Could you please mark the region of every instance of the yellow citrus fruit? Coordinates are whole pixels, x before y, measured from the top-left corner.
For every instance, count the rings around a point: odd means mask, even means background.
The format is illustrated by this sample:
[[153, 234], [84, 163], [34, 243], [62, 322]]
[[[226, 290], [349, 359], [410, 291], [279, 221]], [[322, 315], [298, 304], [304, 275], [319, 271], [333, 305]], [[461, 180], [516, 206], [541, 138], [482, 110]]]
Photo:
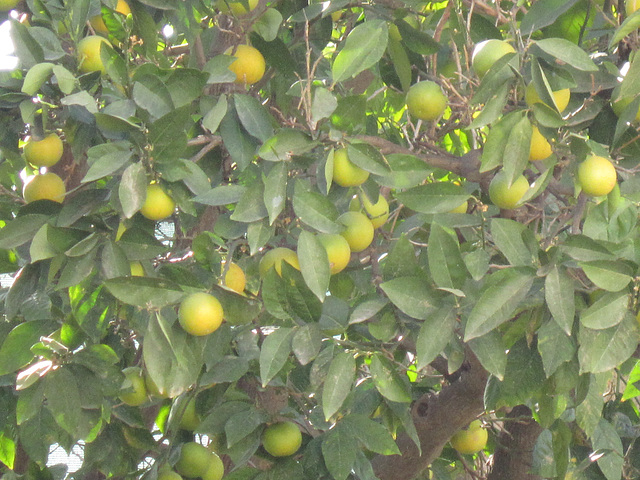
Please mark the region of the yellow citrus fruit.
[[[243, 293], [246, 285], [246, 277], [241, 267], [234, 263], [231, 263], [224, 278], [223, 284], [232, 290], [238, 293]], [[222, 268], [224, 272], [224, 264]]]
[[351, 162], [348, 156], [347, 149], [342, 148], [335, 151], [333, 158], [333, 181], [342, 187], [359, 186], [367, 180], [369, 176], [369, 172], [360, 168]]
[[586, 195], [593, 196], [601, 196], [609, 194], [613, 189], [617, 182], [617, 174], [614, 166], [611, 161], [601, 156], [594, 155], [589, 157], [579, 165], [577, 174], [582, 190]]
[[[569, 102], [570, 98], [570, 91], [568, 88], [557, 90], [552, 92], [554, 100], [557, 106], [559, 111], [562, 112], [567, 106]], [[544, 103], [537, 92], [533, 83], [529, 83], [525, 90], [525, 100], [528, 106], [532, 107], [536, 103]]]
[[132, 406], [137, 406], [141, 405], [147, 401], [147, 392], [142, 369], [138, 367], [129, 367], [122, 370], [125, 376], [125, 380], [121, 386], [122, 393], [119, 394], [119, 398], [126, 404]]
[[282, 261], [285, 261], [299, 271], [300, 267], [297, 255], [293, 250], [282, 247], [278, 247], [267, 252], [261, 260], [259, 266], [259, 272], [261, 277], [264, 277], [273, 266], [280, 277], [282, 275]]
[[63, 180], [57, 175], [51, 172], [47, 172], [47, 173], [35, 175], [26, 183], [23, 189], [23, 196], [27, 203], [39, 200], [46, 199], [61, 203], [63, 201], [66, 190]]
[[266, 66], [265, 60], [261, 53], [255, 48], [249, 45], [238, 45], [234, 53], [233, 48], [229, 48], [224, 54], [237, 57], [228, 68], [236, 75], [235, 83], [252, 85], [258, 82], [263, 76], [265, 72]]
[[515, 53], [515, 50], [512, 45], [504, 41], [496, 39], [491, 39], [478, 43], [475, 47], [472, 56], [472, 68], [481, 79], [493, 65], [496, 62], [505, 55], [511, 53]]
[[140, 210], [141, 214], [148, 219], [156, 221], [164, 219], [170, 216], [174, 212], [176, 204], [160, 185], [153, 183], [147, 186], [145, 202]]
[[161, 399], [168, 398], [167, 392], [161, 391], [157, 385], [147, 371], [144, 377], [146, 389], [148, 394], [149, 395], [155, 398], [159, 398]]
[[19, 0], [0, 0], [0, 11], [6, 12], [12, 10], [19, 2]]
[[201, 475], [202, 480], [221, 480], [224, 475], [224, 465], [222, 461], [219, 457], [215, 452], [211, 452], [211, 456], [209, 462], [209, 464], [205, 472]]
[[488, 439], [488, 433], [486, 429], [481, 428], [481, 424], [479, 420], [474, 420], [468, 427], [455, 433], [450, 440], [451, 446], [460, 453], [465, 454], [474, 454], [484, 449]]
[[135, 262], [130, 262], [130, 268], [131, 276], [144, 276], [145, 274], [144, 269], [142, 265], [139, 261], [133, 261]]
[[199, 416], [196, 410], [196, 403], [195, 398], [192, 398], [187, 404], [185, 408], [179, 424], [180, 428], [184, 430], [193, 431], [197, 428], [201, 421]]
[[244, 3], [240, 1], [220, 0], [218, 3], [218, 7], [222, 13], [233, 13], [234, 16], [240, 17], [245, 15], [252, 11], [258, 6], [259, 0], [249, 0], [245, 2], [248, 4], [248, 9]]
[[640, 9], [640, 0], [626, 0], [625, 3], [626, 11], [626, 15], [629, 16], [630, 15], [639, 9]]
[[530, 148], [529, 159], [531, 161], [537, 161], [545, 159], [549, 157], [552, 153], [551, 145], [544, 136], [540, 132], [536, 126], [532, 126], [532, 131]]
[[215, 454], [202, 445], [196, 442], [187, 442], [182, 445], [179, 458], [175, 465], [176, 472], [185, 477], [194, 478], [200, 477], [208, 470], [212, 456]]
[[370, 245], [373, 240], [374, 234], [374, 228], [371, 222], [367, 216], [359, 212], [349, 211], [339, 216], [337, 222], [347, 227], [341, 234], [347, 241], [352, 252], [360, 252], [364, 250]]
[[[95, 32], [107, 35], [109, 31], [103, 19], [102, 14], [92, 16], [89, 21]], [[124, 0], [118, 0], [115, 10], [115, 12], [119, 13], [125, 16], [131, 15], [131, 10], [129, 4]]]
[[298, 426], [294, 423], [289, 421], [285, 421], [270, 425], [264, 431], [262, 435], [262, 444], [265, 450], [273, 456], [278, 457], [290, 456], [297, 452], [301, 445], [302, 441], [302, 436]]
[[96, 35], [90, 35], [80, 40], [77, 45], [77, 50], [80, 72], [87, 73], [98, 71], [104, 74], [106, 70], [101, 58], [101, 48], [102, 44], [110, 45], [110, 42], [104, 37]]
[[449, 213], [461, 213], [463, 214], [467, 212], [468, 208], [468, 202], [466, 201], [465, 200], [462, 204], [455, 208], [449, 211]]
[[444, 112], [446, 108], [448, 99], [443, 93], [439, 85], [432, 81], [422, 81], [410, 86], [406, 100], [407, 107], [410, 115], [415, 118], [427, 121], [433, 121], [438, 119]]
[[348, 265], [351, 252], [348, 241], [341, 235], [337, 234], [319, 234], [318, 238], [327, 252], [330, 267], [330, 271], [332, 275], [340, 272]]
[[[618, 117], [622, 114], [629, 104], [632, 102], [633, 98], [631, 97], [619, 98], [620, 86], [618, 86], [612, 91], [611, 101], [611, 105], [614, 112]], [[636, 122], [640, 122], [640, 105], [634, 119]]]
[[158, 475], [157, 480], [183, 480], [182, 475], [181, 477], [178, 473], [171, 470], [165, 470], [161, 472], [158, 472]]
[[223, 310], [222, 306], [217, 298], [209, 294], [202, 292], [198, 292], [189, 295], [182, 302], [179, 309], [179, 321], [184, 330], [188, 333], [195, 336], [202, 336], [207, 335], [218, 329], [222, 322], [223, 318]]
[[63, 143], [56, 133], [52, 133], [40, 140], [35, 140], [32, 138], [28, 140], [24, 147], [24, 151], [25, 159], [32, 165], [36, 167], [50, 167], [56, 164], [61, 159], [63, 152]]
[[358, 196], [354, 196], [350, 203], [349, 208], [352, 211], [359, 211], [363, 208], [369, 217], [374, 228], [378, 228], [385, 224], [389, 216], [389, 205], [386, 199], [383, 195], [379, 195], [375, 204], [370, 201], [366, 194], [362, 194]]
[[508, 185], [508, 180], [504, 171], [499, 171], [492, 180], [489, 187], [489, 195], [492, 202], [501, 209], [513, 209], [524, 195], [529, 188], [529, 184], [526, 178], [521, 175], [515, 179], [510, 187]]

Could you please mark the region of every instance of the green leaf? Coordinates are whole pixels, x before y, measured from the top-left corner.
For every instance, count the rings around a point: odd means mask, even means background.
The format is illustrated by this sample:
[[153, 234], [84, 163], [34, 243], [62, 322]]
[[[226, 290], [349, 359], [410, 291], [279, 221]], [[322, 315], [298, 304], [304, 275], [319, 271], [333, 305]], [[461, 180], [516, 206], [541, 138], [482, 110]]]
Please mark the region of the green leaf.
[[522, 224], [513, 220], [498, 218], [491, 219], [491, 233], [496, 246], [505, 256], [511, 265], [516, 266], [530, 266], [537, 261], [536, 251], [532, 252], [528, 247], [523, 238], [529, 230]]
[[429, 214], [441, 213], [445, 213], [459, 206], [471, 196], [465, 192], [463, 188], [450, 182], [438, 182], [418, 186], [397, 194], [397, 197], [404, 205], [417, 212]]
[[386, 156], [386, 159], [391, 171], [385, 175], [376, 179], [380, 185], [387, 186], [397, 189], [407, 189], [422, 184], [428, 178], [432, 171], [425, 163], [414, 156], [403, 154], [391, 154]]
[[566, 334], [570, 335], [573, 326], [575, 314], [574, 286], [572, 278], [564, 270], [555, 265], [549, 272], [545, 279], [545, 298], [547, 306], [557, 324]]
[[144, 167], [141, 162], [137, 162], [128, 166], [123, 173], [118, 188], [119, 199], [125, 218], [131, 218], [144, 204], [146, 197], [146, 190], [148, 183]]
[[440, 49], [440, 45], [427, 33], [415, 28], [403, 19], [398, 19], [394, 22], [398, 29], [403, 41], [409, 49], [420, 55], [431, 55], [435, 53]]
[[613, 254], [599, 242], [583, 235], [577, 235], [573, 236], [570, 236], [565, 243], [560, 245], [560, 250], [575, 260], [580, 261], [613, 260], [614, 258]]
[[45, 62], [46, 63], [39, 63], [30, 68], [26, 75], [25, 75], [21, 91], [26, 94], [31, 96], [35, 95], [42, 86], [50, 77], [53, 71], [54, 64]]
[[371, 356], [370, 370], [372, 379], [376, 388], [384, 397], [393, 402], [406, 403], [411, 402], [412, 398], [410, 389], [408, 385], [408, 381], [401, 377], [388, 359], [379, 354], [375, 354]]
[[607, 292], [600, 297], [588, 308], [581, 313], [580, 320], [581, 324], [590, 329], [599, 330], [605, 329], [619, 324], [624, 318], [627, 313], [629, 306], [629, 294], [625, 291], [619, 292]]
[[395, 306], [407, 315], [420, 320], [426, 320], [438, 304], [439, 300], [435, 293], [430, 288], [425, 278], [409, 277], [399, 277], [381, 284], [380, 287]]
[[598, 71], [598, 67], [593, 62], [587, 53], [581, 48], [569, 40], [558, 38], [549, 38], [547, 39], [538, 40], [533, 44], [547, 54], [561, 61], [570, 65], [579, 70], [590, 72]]
[[319, 121], [330, 117], [337, 107], [338, 103], [336, 97], [328, 89], [320, 87], [315, 87], [311, 109], [312, 119], [313, 122], [319, 122]]
[[49, 321], [43, 320], [22, 323], [14, 327], [6, 337], [3, 342], [0, 348], [0, 375], [6, 375], [14, 372], [27, 364], [33, 359], [34, 355], [31, 351], [31, 347], [40, 340], [40, 337], [47, 335], [52, 331], [53, 326]]
[[388, 429], [379, 423], [362, 414], [350, 414], [341, 419], [341, 425], [349, 427], [349, 433], [358, 439], [369, 451], [384, 455], [400, 455], [401, 453], [396, 444]]
[[532, 346], [528, 345], [526, 339], [522, 338], [511, 347], [507, 355], [507, 363], [505, 371], [504, 379], [501, 385], [501, 391], [503, 398], [507, 401], [509, 405], [516, 405], [527, 402], [538, 392], [545, 379], [545, 377], [542, 360], [537, 350]]
[[241, 125], [237, 114], [235, 108], [228, 108], [227, 114], [225, 115], [220, 124], [219, 131], [222, 137], [223, 143], [234, 161], [238, 166], [239, 170], [242, 171], [249, 165], [254, 158], [256, 149], [256, 143], [251, 136], [247, 135]]
[[390, 37], [388, 43], [387, 51], [394, 67], [395, 72], [399, 79], [403, 92], [407, 92], [411, 85], [411, 65], [406, 51], [401, 43]]
[[243, 411], [231, 416], [225, 424], [225, 434], [228, 447], [232, 446], [253, 432], [266, 421], [265, 415], [261, 412], [251, 407], [248, 411]]
[[211, 366], [211, 367], [201, 378], [201, 382], [206, 383], [213, 384], [238, 381], [241, 378], [249, 371], [249, 362], [247, 358], [228, 355], [223, 357], [220, 361]]
[[149, 113], [153, 119], [158, 119], [171, 112], [175, 108], [169, 91], [165, 85], [158, 77], [151, 75], [145, 75], [137, 78], [133, 85], [132, 98], [138, 106]]
[[261, 381], [263, 389], [277, 375], [284, 366], [288, 358], [291, 351], [291, 340], [296, 330], [282, 327], [275, 330], [266, 337], [261, 347], [259, 360]]
[[522, 18], [520, 28], [523, 35], [529, 35], [534, 32], [555, 22], [561, 14], [569, 9], [580, 0], [539, 0], [534, 2]]
[[619, 435], [615, 428], [606, 419], [601, 418], [596, 428], [592, 438], [592, 443], [594, 451], [599, 451], [605, 453], [596, 460], [598, 465], [607, 480], [617, 480], [622, 478], [623, 467], [625, 462], [624, 456], [623, 445]]
[[629, 312], [618, 325], [602, 330], [594, 330], [581, 326], [578, 337], [579, 343], [578, 357], [580, 362], [580, 371], [596, 373], [609, 371], [628, 359], [636, 349], [639, 339], [638, 326], [633, 314]]
[[467, 341], [487, 333], [511, 318], [516, 309], [527, 295], [532, 285], [534, 277], [528, 270], [516, 268], [508, 268], [491, 274], [479, 299], [471, 311], [466, 322], [464, 340]]
[[299, 130], [283, 128], [278, 131], [274, 136], [264, 142], [258, 151], [258, 156], [265, 160], [273, 162], [278, 162], [286, 160], [291, 160], [294, 155], [301, 155], [313, 149], [318, 143], [311, 140], [309, 136]]
[[0, 462], [7, 466], [9, 469], [13, 470], [14, 466], [14, 462], [16, 454], [16, 444], [14, 440], [7, 436], [3, 433], [0, 433]]
[[386, 21], [382, 20], [369, 20], [357, 26], [349, 33], [344, 46], [335, 59], [332, 66], [332, 75], [334, 84], [352, 77], [376, 64], [381, 58], [386, 48], [388, 39], [388, 30]]
[[89, 168], [86, 174], [82, 180], [82, 183], [87, 183], [102, 178], [115, 172], [128, 163], [133, 156], [132, 146], [129, 142], [124, 141], [101, 144], [90, 148], [87, 152]]
[[127, 304], [136, 306], [142, 308], [161, 308], [165, 306], [177, 303], [185, 295], [181, 288], [176, 284], [165, 279], [149, 277], [132, 277], [122, 278], [107, 279], [104, 284], [111, 294], [119, 300]]
[[618, 44], [622, 40], [628, 35], [632, 33], [637, 31], [640, 26], [640, 13], [637, 11], [635, 11], [623, 21], [623, 23], [616, 29], [615, 33], [611, 37], [609, 41], [609, 50], [613, 50]]
[[26, 68], [30, 68], [39, 63], [44, 62], [45, 58], [44, 53], [42, 48], [30, 33], [31, 30], [17, 20], [12, 18], [10, 21], [11, 27], [9, 31], [10, 33], [12, 45], [14, 46], [17, 57], [19, 58], [21, 67]]
[[508, 184], [511, 185], [514, 180], [520, 176], [528, 164], [530, 151], [532, 129], [531, 124], [526, 114], [523, 113], [520, 119], [515, 123], [511, 129], [505, 146], [503, 158], [503, 169], [508, 179]]
[[476, 129], [483, 127], [495, 121], [501, 117], [511, 91], [511, 82], [505, 82], [502, 86], [495, 90], [491, 98], [487, 101], [477, 117], [470, 123], [469, 128]]
[[33, 238], [38, 230], [47, 222], [49, 216], [37, 214], [30, 214], [20, 216], [6, 223], [0, 230], [0, 249], [4, 249], [8, 250], [20, 246]]
[[348, 146], [348, 159], [357, 166], [375, 175], [379, 175], [383, 176], [389, 174], [389, 169], [382, 154], [377, 149], [366, 143], [353, 143]]
[[240, 185], [228, 184], [230, 185], [222, 185], [214, 188], [209, 191], [196, 196], [193, 200], [194, 202], [212, 206], [219, 206], [237, 203], [244, 195], [247, 190], [247, 187]]
[[340, 352], [332, 360], [325, 378], [322, 393], [322, 407], [326, 422], [338, 411], [351, 391], [355, 379], [356, 371], [356, 363], [353, 354], [349, 352]]
[[202, 120], [202, 126], [207, 129], [212, 133], [216, 132], [222, 120], [226, 114], [228, 106], [227, 99], [225, 95], [221, 95], [217, 102], [215, 106], [208, 111], [204, 116]]
[[460, 288], [467, 277], [465, 264], [461, 256], [459, 246], [456, 238], [445, 230], [439, 225], [435, 223], [431, 225], [431, 230], [429, 236], [427, 252], [430, 273], [437, 286], [441, 288]]
[[319, 300], [323, 301], [328, 290], [330, 278], [330, 268], [326, 250], [315, 235], [306, 231], [302, 231], [299, 236], [297, 249], [301, 272], [306, 284]]
[[583, 270], [587, 277], [598, 287], [608, 291], [616, 292], [621, 290], [627, 286], [633, 277], [633, 269], [626, 263], [619, 261], [613, 261], [595, 260], [588, 262], [580, 262], [579, 265]]
[[242, 197], [238, 202], [230, 218], [236, 222], [251, 223], [265, 218], [268, 214], [264, 201], [265, 193], [265, 185], [260, 179], [247, 186], [247, 189]]
[[537, 347], [541, 357], [546, 375], [549, 377], [555, 372], [562, 363], [570, 361], [574, 356], [576, 347], [571, 337], [560, 327], [556, 321], [548, 321], [538, 329], [538, 340]]
[[81, 409], [80, 390], [73, 373], [67, 368], [59, 368], [46, 375], [45, 392], [47, 408], [52, 414], [57, 424], [76, 439], [79, 436], [80, 430]]
[[384, 259], [383, 268], [383, 276], [386, 281], [393, 278], [405, 276], [418, 277], [424, 273], [416, 261], [416, 253], [414, 247], [410, 242], [407, 234], [403, 233], [397, 241], [391, 247], [388, 256]]
[[445, 305], [427, 318], [422, 324], [416, 342], [416, 355], [417, 369], [420, 370], [425, 367], [441, 353], [453, 337], [454, 332], [457, 322], [455, 309], [450, 305]]
[[295, 214], [302, 222], [319, 231], [325, 233], [340, 233], [344, 227], [336, 223], [338, 212], [334, 204], [326, 197], [318, 193], [309, 191], [304, 191], [296, 187], [293, 198], [293, 206]]
[[273, 166], [264, 180], [265, 189], [264, 190], [264, 203], [269, 216], [269, 224], [273, 225], [278, 216], [284, 209], [286, 201], [286, 192], [288, 173], [288, 167], [286, 163], [281, 162]]
[[499, 380], [503, 381], [507, 363], [507, 355], [503, 340], [500, 334], [496, 331], [492, 331], [484, 335], [475, 338], [469, 341], [469, 346], [485, 369]]
[[532, 465], [533, 472], [546, 478], [557, 477], [556, 462], [554, 455], [553, 442], [553, 436], [550, 430], [545, 429], [541, 432], [536, 441], [533, 452]]
[[343, 428], [338, 427], [328, 431], [322, 441], [321, 449], [325, 464], [332, 477], [336, 480], [345, 480], [349, 475], [356, 460], [357, 447], [353, 437]]
[[301, 365], [306, 365], [316, 358], [322, 346], [323, 337], [319, 328], [314, 324], [308, 324], [299, 328], [296, 332], [292, 340], [292, 350]]
[[283, 21], [282, 15], [276, 8], [267, 8], [259, 17], [252, 27], [253, 31], [262, 37], [265, 41], [270, 42], [276, 39], [278, 32]]
[[353, 310], [349, 318], [349, 325], [363, 322], [377, 315], [388, 303], [388, 299], [377, 297], [375, 298], [365, 300], [357, 305]]
[[236, 110], [241, 123], [248, 132], [260, 141], [265, 142], [274, 135], [272, 124], [273, 119], [258, 99], [252, 96], [241, 94], [235, 94], [234, 99]]

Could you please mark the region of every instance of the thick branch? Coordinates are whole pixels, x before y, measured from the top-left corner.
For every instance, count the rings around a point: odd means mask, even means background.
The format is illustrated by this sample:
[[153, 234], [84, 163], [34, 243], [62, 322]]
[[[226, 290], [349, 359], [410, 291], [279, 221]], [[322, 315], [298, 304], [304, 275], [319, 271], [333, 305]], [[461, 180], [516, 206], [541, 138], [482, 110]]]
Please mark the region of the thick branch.
[[473, 420], [484, 411], [483, 394], [487, 378], [487, 373], [472, 353], [468, 352], [469, 361], [459, 380], [445, 387], [436, 395], [426, 395], [417, 402], [412, 409], [412, 415], [419, 437], [422, 452], [421, 456], [412, 440], [405, 433], [398, 436], [397, 443], [402, 455], [384, 456], [376, 456], [372, 462], [378, 480], [413, 480], [434, 460], [439, 456], [442, 450], [453, 434]]

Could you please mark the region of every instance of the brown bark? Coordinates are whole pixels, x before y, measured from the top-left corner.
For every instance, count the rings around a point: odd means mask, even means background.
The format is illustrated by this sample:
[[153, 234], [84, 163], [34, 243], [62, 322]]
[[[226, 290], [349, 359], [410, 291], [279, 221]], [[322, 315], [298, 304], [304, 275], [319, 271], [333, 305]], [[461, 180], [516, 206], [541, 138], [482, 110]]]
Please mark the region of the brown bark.
[[427, 468], [429, 464], [439, 456], [442, 450], [453, 434], [476, 418], [484, 410], [483, 395], [487, 378], [487, 373], [476, 358], [469, 351], [468, 361], [458, 380], [443, 388], [437, 395], [425, 395], [412, 407], [412, 415], [419, 437], [422, 454], [420, 454], [415, 444], [405, 433], [398, 436], [397, 443], [402, 455], [384, 456], [377, 456], [372, 462], [378, 480], [411, 480]]
[[516, 419], [505, 423], [505, 428], [498, 437], [498, 446], [494, 454], [493, 468], [487, 480], [510, 480], [514, 479], [529, 480], [540, 480], [541, 477], [529, 473], [532, 465], [532, 454], [536, 441], [542, 430], [541, 426], [531, 418], [531, 410], [523, 405], [515, 407], [506, 417]]

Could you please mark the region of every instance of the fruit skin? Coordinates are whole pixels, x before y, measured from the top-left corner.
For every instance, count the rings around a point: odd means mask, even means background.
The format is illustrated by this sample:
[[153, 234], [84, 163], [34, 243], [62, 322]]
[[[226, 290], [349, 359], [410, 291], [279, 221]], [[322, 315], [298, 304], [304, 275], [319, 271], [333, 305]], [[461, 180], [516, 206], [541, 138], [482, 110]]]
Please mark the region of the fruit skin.
[[187, 404], [185, 408], [179, 424], [180, 428], [184, 430], [193, 431], [197, 428], [201, 420], [196, 410], [196, 405], [195, 398], [192, 398]]
[[529, 188], [529, 184], [526, 178], [521, 175], [515, 179], [510, 188], [507, 185], [507, 178], [504, 171], [500, 171], [493, 178], [489, 187], [489, 195], [492, 202], [501, 209], [513, 209], [524, 195]]
[[159, 472], [158, 475], [157, 480], [183, 480], [182, 476], [175, 472], [170, 470], [164, 470], [166, 471]]
[[221, 480], [224, 475], [224, 465], [222, 461], [219, 457], [215, 452], [211, 452], [211, 456], [208, 467], [204, 474], [201, 476], [202, 480]]
[[62, 203], [66, 192], [65, 186], [63, 181], [59, 176], [52, 172], [47, 172], [47, 173], [35, 175], [25, 185], [23, 189], [23, 196], [27, 203], [39, 200], [46, 199], [61, 203]]
[[163, 399], [169, 397], [167, 393], [163, 391], [161, 391], [150, 375], [146, 371], [145, 376], [145, 386], [147, 390], [148, 395], [155, 398]]
[[342, 148], [335, 151], [333, 158], [333, 181], [343, 187], [359, 186], [367, 180], [369, 176], [369, 172], [358, 167], [349, 160], [347, 149]]
[[468, 206], [468, 202], [466, 201], [465, 200], [462, 204], [455, 208], [449, 211], [449, 213], [461, 213], [463, 214], [467, 212]]
[[181, 476], [192, 478], [200, 477], [205, 474], [209, 466], [213, 453], [201, 444], [194, 442], [187, 442], [182, 445], [180, 456], [175, 465], [176, 470]]
[[481, 428], [481, 424], [479, 420], [475, 420], [469, 425], [467, 429], [461, 430], [455, 433], [450, 440], [451, 446], [461, 454], [474, 454], [484, 449], [488, 439], [488, 433], [486, 429]]
[[551, 145], [541, 133], [537, 127], [533, 125], [532, 130], [530, 149], [529, 158], [530, 161], [536, 161], [543, 160], [549, 157], [552, 153]]
[[[234, 263], [231, 263], [224, 278], [223, 284], [232, 290], [238, 293], [243, 293], [246, 285], [246, 277], [241, 267]], [[223, 272], [225, 267], [223, 264], [222, 268]]]
[[293, 250], [282, 247], [278, 247], [267, 252], [260, 261], [259, 268], [260, 277], [264, 277], [271, 268], [274, 267], [279, 276], [282, 276], [282, 261], [285, 261], [299, 271], [300, 267], [297, 255]]
[[173, 214], [176, 205], [172, 198], [170, 197], [160, 185], [153, 183], [147, 186], [145, 202], [139, 212], [145, 217], [151, 220], [158, 221], [166, 218]]
[[341, 272], [349, 263], [351, 251], [348, 242], [342, 235], [336, 234], [319, 234], [317, 237], [324, 247], [327, 252], [330, 268], [331, 275]]
[[263, 77], [266, 67], [265, 59], [257, 49], [249, 45], [238, 45], [234, 53], [233, 48], [229, 48], [224, 54], [231, 55], [237, 58], [228, 67], [236, 76], [234, 83], [252, 85], [258, 82]]
[[126, 379], [122, 386], [128, 390], [132, 389], [134, 390], [119, 394], [119, 398], [126, 404], [132, 406], [138, 406], [144, 404], [147, 400], [147, 392], [142, 369], [138, 367], [128, 367], [123, 370]]
[[[627, 107], [634, 99], [630, 97], [623, 98], [619, 98], [620, 86], [618, 86], [613, 89], [611, 97], [611, 105], [614, 112], [618, 118], [622, 114]], [[640, 105], [634, 119], [635, 122], [640, 122]]]
[[589, 157], [579, 165], [577, 175], [583, 192], [587, 195], [595, 197], [606, 195], [612, 191], [617, 182], [617, 174], [614, 166], [611, 161], [603, 157], [594, 155]]
[[249, 11], [243, 3], [244, 2], [236, 1], [228, 1], [222, 0], [218, 2], [218, 7], [222, 13], [233, 13], [236, 17], [240, 17], [245, 15], [252, 11], [258, 6], [259, 0], [248, 0], [247, 2], [249, 7]]
[[626, 15], [629, 16], [630, 15], [639, 9], [640, 9], [640, 0], [626, 0], [625, 5], [626, 11]]
[[[109, 31], [103, 19], [102, 14], [99, 14], [92, 17], [89, 21], [91, 25], [95, 32], [100, 34], [107, 35]], [[129, 5], [126, 1], [122, 0], [118, 0], [115, 10], [115, 12], [119, 13], [125, 16], [131, 15], [131, 10]]]
[[32, 165], [36, 167], [50, 167], [56, 164], [61, 159], [63, 152], [63, 143], [56, 133], [51, 133], [41, 140], [37, 141], [32, 138], [26, 143], [23, 150], [26, 160]]
[[379, 228], [387, 222], [389, 215], [389, 205], [386, 198], [382, 195], [378, 195], [378, 199], [374, 205], [364, 193], [358, 196], [354, 196], [350, 203], [349, 207], [350, 211], [359, 211], [363, 208], [369, 217], [374, 228]]
[[[552, 92], [554, 99], [559, 111], [562, 112], [567, 106], [569, 102], [570, 98], [570, 89], [566, 88], [565, 89], [557, 90]], [[530, 108], [536, 103], [544, 103], [538, 94], [533, 83], [529, 83], [525, 90], [525, 101]]]
[[479, 43], [475, 46], [472, 57], [472, 68], [481, 79], [493, 65], [497, 61], [505, 55], [511, 53], [516, 53], [515, 49], [508, 43], [504, 41], [496, 39], [490, 39]]
[[302, 436], [298, 427], [295, 423], [288, 421], [273, 424], [267, 427], [262, 434], [262, 444], [265, 450], [273, 456], [278, 457], [290, 456], [297, 452], [301, 445], [302, 441]]
[[144, 276], [145, 274], [144, 269], [142, 265], [139, 261], [134, 261], [136, 262], [130, 262], [130, 268], [131, 276]]
[[374, 235], [374, 228], [368, 217], [362, 213], [350, 211], [343, 214], [338, 217], [337, 222], [347, 227], [341, 234], [347, 241], [352, 252], [360, 252], [366, 249], [372, 243]]
[[444, 112], [447, 106], [448, 98], [443, 94], [439, 85], [432, 81], [423, 81], [412, 85], [409, 89], [406, 100], [407, 107], [410, 115], [415, 118], [427, 121], [433, 121], [438, 119]]
[[101, 59], [101, 47], [103, 43], [109, 45], [111, 45], [107, 39], [101, 36], [95, 35], [90, 35], [80, 40], [77, 45], [77, 50], [80, 72], [87, 73], [98, 71], [104, 74], [106, 71], [105, 67]]
[[0, 11], [6, 12], [12, 10], [19, 2], [19, 0], [0, 0]]
[[182, 301], [179, 310], [179, 321], [184, 330], [188, 333], [195, 336], [202, 336], [207, 335], [218, 329], [222, 322], [223, 318], [223, 310], [222, 306], [217, 298], [209, 294], [202, 292], [192, 293]]

